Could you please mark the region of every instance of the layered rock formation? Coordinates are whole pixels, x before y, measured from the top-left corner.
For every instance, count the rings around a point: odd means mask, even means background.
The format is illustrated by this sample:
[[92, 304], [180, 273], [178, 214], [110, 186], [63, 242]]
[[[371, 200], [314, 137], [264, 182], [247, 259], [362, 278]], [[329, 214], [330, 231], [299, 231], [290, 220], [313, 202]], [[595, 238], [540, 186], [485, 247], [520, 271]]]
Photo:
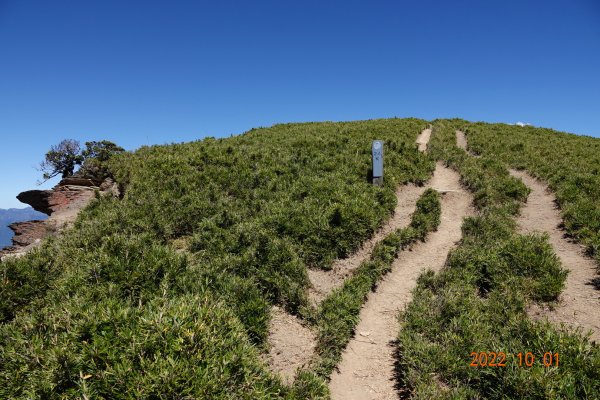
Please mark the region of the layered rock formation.
[[50, 216], [47, 220], [12, 223], [9, 227], [14, 231], [13, 246], [0, 250], [0, 259], [3, 260], [8, 257], [17, 257], [23, 255], [32, 248], [40, 244], [42, 239], [49, 235], [57, 233], [75, 220], [80, 210], [84, 208], [95, 196], [96, 190], [104, 195], [111, 195], [116, 197], [120, 194], [117, 185], [110, 179], [99, 181], [84, 178], [70, 177], [63, 180], [51, 190], [31, 190], [20, 193], [16, 198], [22, 202], [31, 205], [34, 209]]

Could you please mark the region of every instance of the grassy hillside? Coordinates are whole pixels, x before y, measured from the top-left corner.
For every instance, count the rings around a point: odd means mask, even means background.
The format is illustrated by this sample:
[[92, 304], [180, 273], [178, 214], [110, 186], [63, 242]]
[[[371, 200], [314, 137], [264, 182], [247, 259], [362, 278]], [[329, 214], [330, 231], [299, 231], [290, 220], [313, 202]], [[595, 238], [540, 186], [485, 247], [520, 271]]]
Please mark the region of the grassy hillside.
[[[79, 215], [76, 225], [26, 256], [0, 263], [0, 398], [21, 399], [35, 398], [186, 399], [328, 398], [327, 380], [356, 328], [361, 307], [402, 250], [425, 239], [440, 223], [440, 194], [430, 188], [418, 199], [410, 225], [387, 234], [353, 273], [316, 308], [307, 300], [308, 268], [329, 270], [334, 260], [352, 253], [389, 218], [396, 205], [395, 189], [406, 182], [423, 183], [429, 179], [438, 159], [458, 171], [465, 186], [473, 192], [478, 216], [464, 219], [463, 239], [439, 274], [423, 273], [415, 290], [413, 300], [403, 314], [398, 339], [397, 383], [416, 398], [600, 398], [600, 348], [585, 337], [528, 318], [525, 308], [529, 302], [553, 303], [564, 287], [566, 273], [544, 235], [518, 235], [515, 219], [530, 190], [508, 174], [507, 166], [525, 168], [548, 181], [557, 194], [568, 231], [598, 257], [600, 230], [598, 179], [600, 141], [546, 130], [452, 120], [434, 121], [429, 154], [418, 153], [414, 139], [430, 123], [416, 119], [390, 119], [355, 122], [288, 124], [252, 130], [240, 136], [144, 148], [112, 158], [110, 168], [125, 195], [122, 199], [99, 197]], [[310, 325], [318, 338], [313, 361], [298, 373], [294, 386], [286, 386], [264, 363], [271, 306], [278, 305]], [[560, 368], [475, 368], [469, 366], [471, 351], [560, 352]], [[379, 188], [369, 182], [371, 140], [385, 140], [385, 183]], [[455, 146], [454, 130], [466, 129], [471, 150], [483, 156], [474, 157]]]
[[[207, 139], [194, 143], [147, 147], [115, 159], [110, 167], [125, 191], [124, 199], [100, 198], [81, 214], [74, 228], [26, 257], [1, 264], [0, 309], [0, 398], [57, 398], [78, 396], [116, 398], [263, 398], [284, 396], [288, 391], [258, 358], [264, 345], [271, 304], [280, 304], [293, 313], [306, 314], [307, 267], [328, 269], [333, 259], [353, 251], [389, 216], [395, 205], [394, 188], [401, 183], [426, 181], [435, 163], [415, 150], [414, 139], [426, 121], [396, 119], [346, 123], [321, 123], [278, 125], [226, 139]], [[386, 178], [384, 187], [375, 187], [368, 182], [371, 140], [380, 138], [386, 141]]]
[[600, 139], [573, 135], [548, 129], [514, 126], [502, 124], [490, 124], [478, 123], [469, 125], [467, 129], [470, 148], [477, 153], [493, 155], [513, 167], [519, 169], [526, 169], [536, 176], [544, 179], [555, 193], [561, 209], [566, 230], [575, 238], [587, 246], [588, 252], [600, 262]]
[[[562, 290], [566, 274], [545, 235], [517, 235], [514, 217], [529, 190], [517, 179], [510, 176], [505, 166], [495, 153], [478, 158], [470, 156], [455, 145], [455, 130], [471, 126], [467, 121], [436, 121], [431, 143], [432, 153], [459, 171], [465, 185], [474, 192], [479, 215], [465, 220], [463, 227], [463, 243], [450, 254], [445, 270], [438, 274], [426, 273], [421, 276], [412, 302], [402, 317], [402, 327], [399, 337], [400, 371], [399, 384], [415, 392], [418, 399], [508, 398], [523, 399], [566, 399], [597, 398], [600, 393], [600, 348], [580, 334], [565, 332], [544, 322], [534, 322], [527, 317], [525, 305], [530, 301], [545, 302], [555, 300]], [[507, 356], [506, 367], [471, 367], [469, 353], [474, 352], [504, 352]], [[538, 359], [547, 352], [559, 353], [560, 367], [546, 367], [539, 362], [530, 367], [518, 367], [518, 352], [535, 354]], [[488, 142], [496, 141], [495, 136], [487, 138]]]

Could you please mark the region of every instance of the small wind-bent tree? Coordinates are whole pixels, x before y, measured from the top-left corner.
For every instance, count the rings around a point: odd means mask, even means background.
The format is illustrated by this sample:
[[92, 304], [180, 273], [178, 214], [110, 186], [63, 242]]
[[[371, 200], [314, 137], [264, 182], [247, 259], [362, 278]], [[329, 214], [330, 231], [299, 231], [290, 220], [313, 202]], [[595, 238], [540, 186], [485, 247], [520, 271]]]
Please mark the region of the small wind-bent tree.
[[43, 179], [46, 181], [56, 176], [60, 175], [64, 178], [72, 176], [76, 165], [80, 165], [84, 162], [84, 157], [81, 153], [80, 145], [78, 141], [70, 139], [62, 140], [58, 145], [53, 145], [50, 150], [45, 154], [45, 159], [40, 165], [40, 169], [43, 173]]

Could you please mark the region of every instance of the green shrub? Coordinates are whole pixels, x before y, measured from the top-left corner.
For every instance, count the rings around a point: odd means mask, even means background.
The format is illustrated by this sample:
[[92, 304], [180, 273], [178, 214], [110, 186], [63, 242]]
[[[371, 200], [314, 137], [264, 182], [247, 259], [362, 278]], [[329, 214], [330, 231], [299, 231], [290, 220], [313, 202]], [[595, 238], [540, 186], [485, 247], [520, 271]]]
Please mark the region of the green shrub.
[[65, 312], [50, 326], [39, 325], [41, 321], [30, 319], [30, 329], [53, 336], [53, 346], [44, 346], [41, 340], [30, 341], [16, 328], [7, 324], [0, 329], [3, 344], [0, 356], [3, 367], [0, 374], [4, 383], [0, 389], [0, 398], [72, 398], [76, 397], [125, 399], [136, 398], [253, 398], [278, 397], [283, 391], [281, 385], [265, 371], [236, 317], [223, 305], [209, 298], [187, 295], [169, 299], [162, 297], [155, 298], [142, 307], [133, 307], [116, 299], [107, 299], [78, 310], [75, 297], [64, 305]]

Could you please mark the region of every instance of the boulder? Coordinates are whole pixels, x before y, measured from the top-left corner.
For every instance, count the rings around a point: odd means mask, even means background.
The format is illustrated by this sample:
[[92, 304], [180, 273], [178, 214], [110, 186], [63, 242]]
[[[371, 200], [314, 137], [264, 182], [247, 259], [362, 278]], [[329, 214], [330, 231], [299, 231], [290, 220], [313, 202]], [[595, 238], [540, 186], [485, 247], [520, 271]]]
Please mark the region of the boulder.
[[46, 214], [51, 215], [64, 209], [69, 208], [72, 203], [77, 203], [79, 204], [83, 202], [87, 203], [93, 196], [93, 191], [98, 188], [94, 186], [57, 185], [53, 190], [32, 190], [23, 192], [18, 195], [17, 199], [22, 202], [29, 205], [36, 210]]

